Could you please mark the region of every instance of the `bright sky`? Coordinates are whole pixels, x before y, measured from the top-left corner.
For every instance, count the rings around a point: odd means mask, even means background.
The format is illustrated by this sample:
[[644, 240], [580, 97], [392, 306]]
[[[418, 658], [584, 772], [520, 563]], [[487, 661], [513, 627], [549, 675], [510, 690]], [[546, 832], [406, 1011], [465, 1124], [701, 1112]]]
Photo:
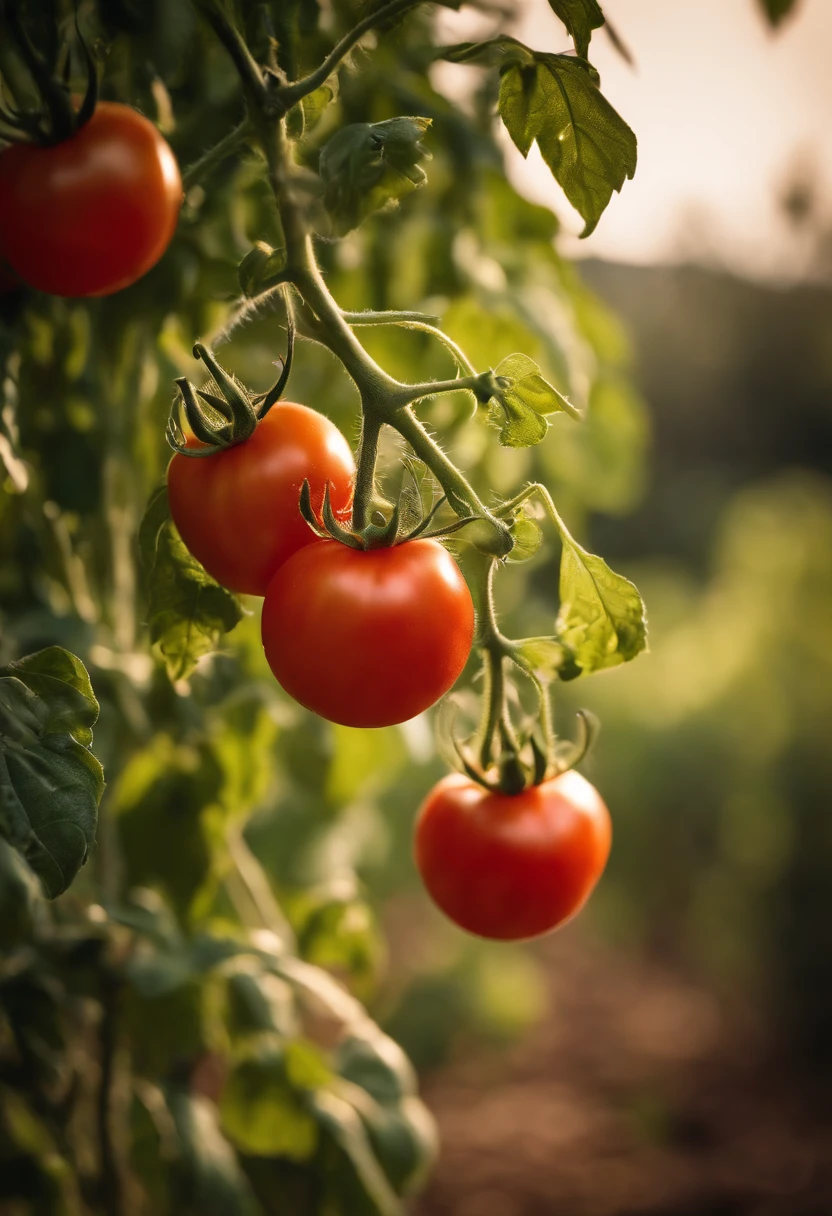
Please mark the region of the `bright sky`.
[[[640, 263], [701, 255], [755, 276], [798, 277], [813, 273], [806, 245], [784, 221], [779, 203], [785, 181], [802, 168], [816, 177], [829, 213], [832, 203], [832, 0], [799, 0], [797, 12], [773, 34], [761, 17], [757, 0], [605, 0], [604, 9], [637, 59], [635, 72], [621, 60], [602, 31], [593, 37], [591, 56], [601, 74], [603, 92], [634, 129], [640, 142], [637, 174], [612, 201], [593, 236], [577, 244], [574, 252]], [[519, 2], [516, 35], [533, 48], [552, 51], [568, 48], [568, 40], [545, 0]], [[581, 228], [534, 148], [526, 163], [516, 154], [515, 181], [528, 195], [552, 205], [572, 232]], [[464, 11], [444, 18], [445, 32], [452, 38], [471, 36], [471, 19]]]

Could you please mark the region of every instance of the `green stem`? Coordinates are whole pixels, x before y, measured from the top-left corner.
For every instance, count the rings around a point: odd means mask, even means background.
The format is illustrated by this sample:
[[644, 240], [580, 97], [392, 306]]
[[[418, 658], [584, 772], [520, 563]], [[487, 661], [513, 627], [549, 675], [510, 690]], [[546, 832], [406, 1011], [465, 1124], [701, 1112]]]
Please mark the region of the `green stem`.
[[246, 118], [184, 171], [182, 176], [183, 186], [186, 191], [199, 183], [243, 145], [252, 131], [250, 120]]
[[262, 71], [251, 53], [245, 40], [221, 5], [217, 0], [195, 0], [196, 5], [228, 52], [250, 96], [260, 110], [268, 104], [268, 93]]
[[392, 0], [361, 21], [339, 41], [319, 67], [301, 79], [281, 89], [280, 94], [284, 107], [284, 112], [325, 83], [364, 34], [381, 25], [388, 19], [419, 5], [424, 0]]
[[363, 531], [369, 521], [370, 509], [375, 490], [375, 470], [380, 434], [383, 422], [377, 413], [364, 410], [363, 414], [361, 435], [358, 452], [357, 469], [352, 518], [352, 529], [357, 532]]
[[[365, 421], [369, 413], [396, 429], [439, 481], [453, 510], [462, 517], [477, 515], [492, 525], [501, 551], [508, 552], [513, 542], [507, 527], [486, 508], [469, 483], [422, 426], [408, 406], [415, 396], [430, 395], [430, 385], [405, 386], [382, 369], [363, 347], [327, 287], [315, 257], [301, 202], [297, 199], [292, 180], [291, 159], [284, 118], [277, 117], [259, 68], [254, 65], [261, 88], [256, 89], [250, 80], [252, 58], [243, 40], [224, 14], [219, 14], [210, 0], [198, 0], [220, 38], [228, 48], [244, 81], [249, 84], [249, 103], [253, 122], [267, 160], [269, 176], [282, 225], [287, 257], [286, 268], [294, 286], [314, 316], [314, 336], [340, 359], [359, 391]], [[422, 0], [394, 0], [353, 28], [314, 74], [280, 90], [282, 100], [296, 101], [323, 82], [364, 31]], [[361, 473], [361, 487], [357, 488], [359, 516], [365, 509], [364, 491], [373, 481], [375, 452], [368, 446]], [[467, 386], [454, 380], [448, 383], [455, 389]]]

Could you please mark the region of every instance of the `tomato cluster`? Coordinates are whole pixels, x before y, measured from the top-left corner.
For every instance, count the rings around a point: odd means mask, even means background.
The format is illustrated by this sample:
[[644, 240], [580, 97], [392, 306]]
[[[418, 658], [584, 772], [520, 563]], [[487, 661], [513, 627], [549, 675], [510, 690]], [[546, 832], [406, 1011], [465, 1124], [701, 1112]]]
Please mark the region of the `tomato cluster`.
[[[390, 547], [363, 550], [316, 536], [299, 512], [300, 490], [306, 480], [314, 513], [320, 515], [326, 490], [334, 513], [346, 519], [351, 510], [355, 469], [349, 444], [330, 420], [305, 406], [281, 401], [274, 405], [247, 440], [198, 459], [179, 451], [168, 466], [168, 491], [172, 517], [185, 543], [213, 577], [234, 591], [264, 596], [261, 629], [266, 658], [278, 682], [298, 702], [333, 722], [355, 727], [378, 727], [406, 721], [435, 703], [456, 682], [470, 654], [475, 624], [472, 598], [455, 560], [435, 539], [415, 539]], [[572, 770], [513, 795], [494, 792], [457, 773], [436, 784], [419, 811], [414, 840], [415, 860], [429, 895], [453, 922], [473, 934], [496, 940], [528, 939], [551, 931], [579, 911], [604, 869], [612, 840], [609, 814], [596, 789]]]
[[131, 107], [116, 103], [100, 102], [89, 119], [71, 138], [48, 146], [26, 143], [9, 146], [0, 152], [0, 255], [28, 286], [59, 296], [84, 297], [109, 295], [137, 281], [161, 258], [174, 234], [182, 198], [182, 182], [174, 154], [155, 126]]
[[304, 480], [309, 484], [312, 510], [320, 516], [326, 487], [336, 517], [350, 514], [355, 469], [351, 451], [341, 432], [322, 415], [301, 405], [281, 401], [271, 408], [248, 440], [198, 459], [179, 452], [173, 457], [167, 474], [171, 516], [188, 548], [214, 578], [233, 591], [263, 596], [262, 637], [266, 657], [281, 686], [300, 703], [332, 721], [355, 727], [380, 727], [408, 720], [431, 706], [453, 685], [465, 666], [473, 642], [474, 612], [470, 593], [456, 563], [438, 541], [421, 539], [367, 551], [317, 537], [300, 514], [299, 499]]

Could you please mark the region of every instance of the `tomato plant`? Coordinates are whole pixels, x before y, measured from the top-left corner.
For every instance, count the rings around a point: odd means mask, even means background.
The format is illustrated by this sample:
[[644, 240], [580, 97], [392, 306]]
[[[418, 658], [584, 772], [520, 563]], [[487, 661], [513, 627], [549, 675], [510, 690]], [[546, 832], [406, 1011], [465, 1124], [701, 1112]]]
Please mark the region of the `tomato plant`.
[[316, 538], [300, 514], [298, 503], [303, 481], [309, 482], [314, 507], [319, 513], [327, 485], [335, 514], [349, 509], [355, 472], [351, 449], [340, 431], [323, 415], [300, 404], [281, 402], [268, 412], [247, 440], [199, 460], [178, 452], [174, 455], [167, 474], [171, 516], [188, 548], [216, 580], [233, 591], [264, 596], [270, 579], [281, 564]]
[[536, 937], [554, 929], [575, 914], [589, 896], [605, 867], [611, 844], [610, 814], [596, 789], [573, 769], [513, 795], [490, 791], [461, 774], [451, 774], [436, 785], [421, 806], [415, 830], [415, 861], [430, 896], [448, 917], [468, 932], [490, 939], [515, 940]]
[[381, 727], [405, 721], [433, 705], [456, 681], [468, 660], [474, 633], [474, 611], [470, 592], [452, 556], [435, 540], [417, 539], [391, 547], [363, 551], [324, 539], [302, 550], [278, 569], [267, 590], [262, 613], [262, 634], [266, 657], [279, 683], [298, 701], [328, 720], [354, 727]]
[[59, 296], [78, 297], [108, 295], [129, 286], [149, 271], [166, 251], [176, 228], [182, 196], [182, 184], [178, 166], [167, 142], [152, 123], [128, 105], [100, 101], [90, 119], [69, 138], [48, 146], [22, 142], [0, 151], [0, 246], [10, 265], [30, 287]]

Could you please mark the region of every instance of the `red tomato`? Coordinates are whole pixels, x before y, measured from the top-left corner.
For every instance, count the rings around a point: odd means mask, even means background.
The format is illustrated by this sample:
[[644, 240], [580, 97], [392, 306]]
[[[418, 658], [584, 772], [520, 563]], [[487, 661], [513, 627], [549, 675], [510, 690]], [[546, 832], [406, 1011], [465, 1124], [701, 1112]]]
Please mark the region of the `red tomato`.
[[277, 571], [268, 588], [263, 606], [262, 637], [268, 663], [282, 687], [305, 707], [334, 722], [355, 727], [380, 727], [408, 720], [432, 705], [453, 685], [465, 666], [474, 637], [474, 610], [469, 590], [455, 561], [436, 540], [418, 539], [392, 547], [360, 552], [335, 541], [322, 540], [300, 551]]
[[451, 774], [433, 788], [420, 809], [415, 831], [415, 861], [429, 894], [450, 919], [466, 931], [488, 939], [515, 940], [531, 938], [549, 932], [579, 911], [602, 873], [611, 847], [611, 825], [608, 809], [594, 787], [573, 769], [516, 795], [493, 794], [462, 774]]
[[46, 147], [33, 144], [18, 144], [0, 151], [0, 229], [3, 255], [29, 286], [55, 295], [72, 297], [109, 295], [137, 281], [161, 258], [174, 234], [182, 198], [180, 172], [170, 147], [152, 123], [128, 106], [102, 101], [91, 118], [71, 139]]
[[188, 549], [217, 581], [235, 592], [264, 596], [271, 577], [282, 563], [316, 538], [299, 511], [299, 498], [304, 479], [309, 481], [314, 511], [320, 512], [327, 482], [334, 512], [343, 513], [351, 503], [355, 468], [350, 446], [336, 426], [323, 415], [302, 405], [280, 401], [270, 409], [249, 439], [211, 456], [197, 458], [174, 454], [167, 476], [171, 517]]

